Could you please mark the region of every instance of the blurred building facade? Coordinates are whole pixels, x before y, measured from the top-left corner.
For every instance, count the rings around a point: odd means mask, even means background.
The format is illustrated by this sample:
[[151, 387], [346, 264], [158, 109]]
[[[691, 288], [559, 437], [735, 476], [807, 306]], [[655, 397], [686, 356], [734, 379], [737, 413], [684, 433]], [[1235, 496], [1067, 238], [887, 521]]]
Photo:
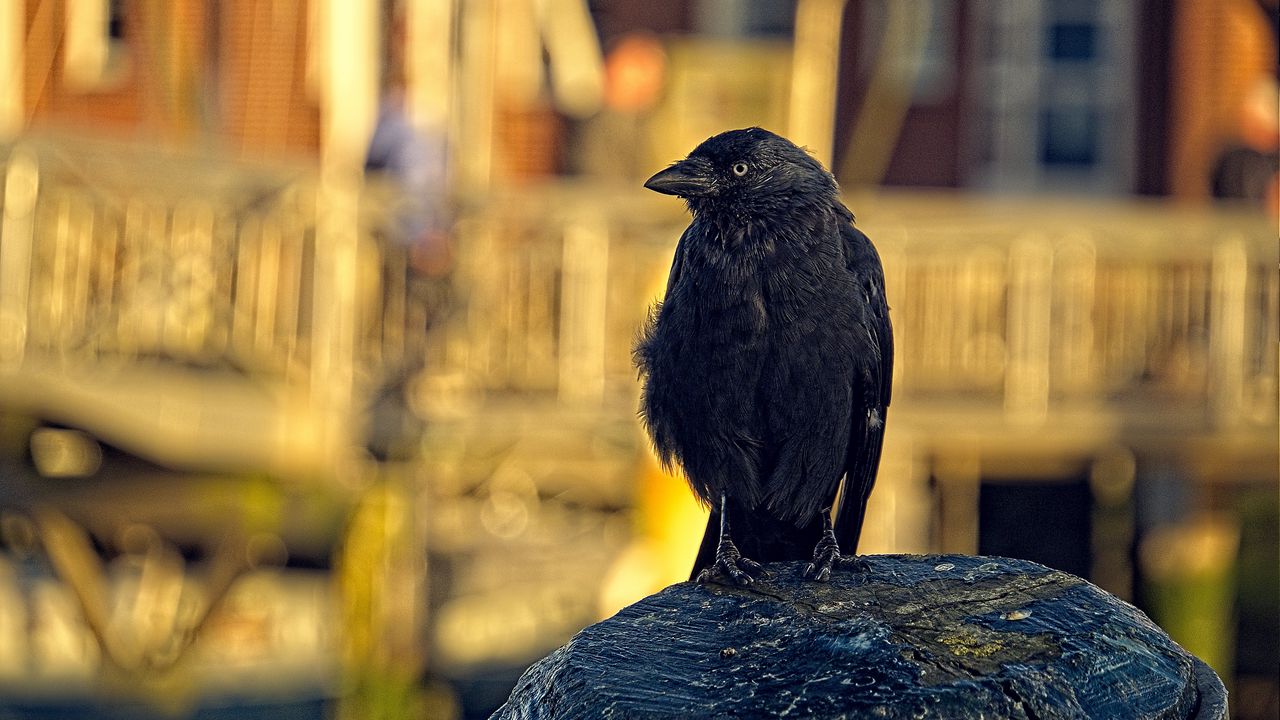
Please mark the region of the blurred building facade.
[[[1274, 704], [1274, 611], [1279, 293], [1275, 223], [1255, 206], [1206, 205], [1221, 158], [1238, 146], [1272, 158], [1248, 101], [1275, 66], [1274, 2], [1161, 0], [1033, 3], [691, 0], [642, 3], [282, 0], [24, 0], [0, 8], [0, 171], [0, 409], [4, 422], [5, 598], [0, 634], [0, 704], [28, 679], [55, 680], [69, 666], [88, 693], [104, 677], [151, 685], [147, 703], [182, 703], [271, 667], [291, 668], [296, 702], [319, 713], [342, 695], [348, 717], [377, 712], [484, 715], [527, 663], [603, 613], [684, 576], [705, 518], [678, 481], [657, 471], [635, 422], [634, 331], [662, 284], [684, 217], [678, 204], [641, 195], [637, 181], [722, 128], [758, 123], [793, 135], [834, 167], [858, 218], [883, 253], [900, 356], [885, 459], [864, 538], [867, 552], [978, 552], [1024, 556], [1077, 573], [1142, 606], [1227, 677], [1237, 665], [1247, 717], [1263, 717]], [[385, 108], [428, 147], [440, 140], [453, 280], [447, 292], [426, 291], [427, 236], [406, 231], [405, 183], [362, 168]], [[245, 671], [172, 670], [205, 653]], [[142, 647], [121, 647], [131, 616], [151, 618]], [[421, 672], [448, 678], [454, 690], [422, 691]]]
[[314, 155], [320, 147], [320, 108], [314, 79], [308, 79], [309, 49], [318, 39], [308, 28], [308, 4], [284, 4], [252, 1], [221, 3], [187, 0], [176, 2], [101, 2], [97, 0], [16, 3], [21, 41], [17, 57], [20, 81], [9, 90], [20, 96], [21, 127], [65, 127], [98, 136], [138, 139], [140, 135], [176, 146], [198, 145], [216, 138], [218, 144], [246, 156]]

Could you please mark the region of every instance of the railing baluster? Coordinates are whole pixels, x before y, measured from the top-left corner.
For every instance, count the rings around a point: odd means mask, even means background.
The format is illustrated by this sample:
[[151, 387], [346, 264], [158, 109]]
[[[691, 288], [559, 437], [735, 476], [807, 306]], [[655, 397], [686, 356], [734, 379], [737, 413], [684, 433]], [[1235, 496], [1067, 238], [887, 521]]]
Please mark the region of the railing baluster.
[[34, 238], [34, 214], [40, 186], [40, 170], [35, 153], [21, 145], [10, 151], [4, 173], [4, 205], [0, 217], [0, 362], [7, 366], [18, 365], [24, 358], [28, 340], [30, 287]]

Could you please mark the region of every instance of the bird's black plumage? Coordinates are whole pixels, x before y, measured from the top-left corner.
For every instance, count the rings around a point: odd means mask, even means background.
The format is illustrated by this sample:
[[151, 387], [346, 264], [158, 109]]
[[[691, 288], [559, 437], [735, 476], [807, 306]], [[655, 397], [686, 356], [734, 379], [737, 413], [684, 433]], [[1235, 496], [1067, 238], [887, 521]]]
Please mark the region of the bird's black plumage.
[[[813, 573], [824, 579], [833, 563], [842, 561], [836, 546], [854, 552], [879, 459], [890, 392], [893, 346], [881, 264], [876, 250], [840, 200], [835, 179], [814, 158], [784, 138], [759, 128], [729, 131], [705, 140], [685, 159], [649, 179], [647, 188], [685, 198], [693, 218], [678, 243], [664, 300], [653, 309], [634, 351], [644, 383], [640, 412], [662, 462], [681, 465], [695, 494], [713, 510], [694, 571], [726, 572], [736, 581], [748, 581], [760, 568], [753, 562], [814, 559]], [[846, 478], [832, 534], [830, 514], [842, 477]]]

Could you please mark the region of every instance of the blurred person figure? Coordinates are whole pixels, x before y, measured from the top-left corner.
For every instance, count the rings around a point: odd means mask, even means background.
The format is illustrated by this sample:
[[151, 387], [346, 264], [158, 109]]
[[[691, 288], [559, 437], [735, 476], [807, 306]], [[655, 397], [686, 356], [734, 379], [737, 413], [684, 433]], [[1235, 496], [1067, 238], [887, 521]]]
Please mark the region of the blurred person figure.
[[395, 182], [399, 191], [392, 241], [410, 249], [410, 266], [420, 274], [432, 277], [444, 276], [449, 267], [446, 156], [447, 143], [445, 136], [428, 134], [413, 125], [407, 115], [402, 94], [397, 91], [384, 96], [366, 157], [365, 168], [366, 172], [383, 173]]

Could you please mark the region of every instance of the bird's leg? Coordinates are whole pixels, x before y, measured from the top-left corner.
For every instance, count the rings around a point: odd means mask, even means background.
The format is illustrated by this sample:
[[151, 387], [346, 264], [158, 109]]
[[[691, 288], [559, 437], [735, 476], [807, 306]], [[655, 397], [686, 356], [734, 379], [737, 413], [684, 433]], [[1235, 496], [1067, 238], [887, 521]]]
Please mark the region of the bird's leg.
[[861, 573], [869, 571], [869, 567], [865, 560], [855, 555], [842, 555], [838, 546], [831, 519], [831, 510], [828, 508], [822, 512], [823, 524], [822, 534], [814, 550], [812, 562], [807, 566], [804, 572], [804, 577], [812, 578], [820, 582], [828, 580], [833, 567], [849, 568]]
[[753, 560], [743, 557], [731, 538], [726, 497], [722, 493], [719, 537], [714, 563], [701, 571], [698, 576], [698, 582], [708, 582], [718, 574], [726, 575], [736, 584], [743, 585], [752, 583], [763, 571], [763, 567]]

